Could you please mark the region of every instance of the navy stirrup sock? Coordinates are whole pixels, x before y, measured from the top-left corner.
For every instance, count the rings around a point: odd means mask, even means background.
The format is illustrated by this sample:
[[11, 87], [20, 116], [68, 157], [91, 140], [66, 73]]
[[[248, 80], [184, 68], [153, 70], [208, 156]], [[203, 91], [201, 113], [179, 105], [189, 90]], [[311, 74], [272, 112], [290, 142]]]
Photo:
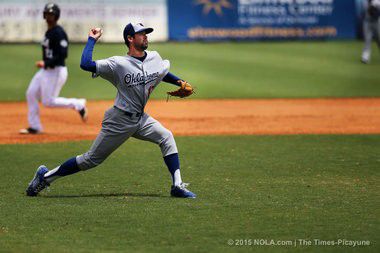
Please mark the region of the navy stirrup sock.
[[58, 167], [50, 171], [45, 174], [45, 179], [50, 182], [53, 181], [59, 177], [61, 177], [73, 174], [79, 172], [80, 170], [76, 161], [76, 157], [74, 157], [68, 160]]
[[180, 168], [179, 160], [178, 155], [178, 153], [176, 153], [164, 157], [164, 160], [173, 178], [176, 170]]
[[181, 177], [180, 174], [180, 164], [179, 160], [178, 153], [176, 153], [164, 157], [164, 160], [170, 172], [172, 177], [173, 185], [178, 185], [182, 183]]
[[62, 164], [59, 168], [56, 175], [60, 176], [64, 176], [73, 174], [79, 172], [80, 170], [76, 161], [76, 157], [73, 157]]

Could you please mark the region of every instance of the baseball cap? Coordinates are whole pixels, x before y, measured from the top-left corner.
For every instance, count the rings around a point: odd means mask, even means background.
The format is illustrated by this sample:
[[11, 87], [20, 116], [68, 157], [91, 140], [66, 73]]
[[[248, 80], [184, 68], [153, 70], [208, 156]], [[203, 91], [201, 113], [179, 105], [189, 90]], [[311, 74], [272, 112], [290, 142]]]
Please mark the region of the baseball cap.
[[123, 36], [125, 41], [127, 41], [127, 36], [132, 36], [137, 33], [139, 33], [145, 31], [147, 35], [148, 34], [152, 32], [153, 32], [153, 28], [144, 27], [144, 25], [140, 23], [135, 24], [129, 23], [129, 25], [128, 23], [124, 29]]

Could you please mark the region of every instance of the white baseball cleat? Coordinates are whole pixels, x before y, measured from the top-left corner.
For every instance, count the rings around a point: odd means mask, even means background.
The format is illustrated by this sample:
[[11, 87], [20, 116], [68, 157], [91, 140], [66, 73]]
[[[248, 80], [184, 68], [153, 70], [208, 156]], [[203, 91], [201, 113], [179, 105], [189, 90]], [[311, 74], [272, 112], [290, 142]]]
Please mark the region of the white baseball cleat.
[[367, 64], [370, 62], [370, 56], [369, 52], [366, 51], [362, 53], [361, 60], [362, 63]]

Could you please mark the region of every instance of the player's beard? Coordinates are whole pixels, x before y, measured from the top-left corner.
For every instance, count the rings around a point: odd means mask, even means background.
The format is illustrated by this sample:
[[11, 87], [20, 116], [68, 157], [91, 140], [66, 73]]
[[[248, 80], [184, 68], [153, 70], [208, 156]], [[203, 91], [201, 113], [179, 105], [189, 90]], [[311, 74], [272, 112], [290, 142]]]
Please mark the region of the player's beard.
[[147, 49], [148, 47], [148, 43], [144, 44], [143, 45], [142, 43], [141, 48], [143, 51]]
[[143, 42], [140, 44], [135, 44], [134, 47], [139, 51], [143, 51], [147, 49], [148, 47], [148, 42]]

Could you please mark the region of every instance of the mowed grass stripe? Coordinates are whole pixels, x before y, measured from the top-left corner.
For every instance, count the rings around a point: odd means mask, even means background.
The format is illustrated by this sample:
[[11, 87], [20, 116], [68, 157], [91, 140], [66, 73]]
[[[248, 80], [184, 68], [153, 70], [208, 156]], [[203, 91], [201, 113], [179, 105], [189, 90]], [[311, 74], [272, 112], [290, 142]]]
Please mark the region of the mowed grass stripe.
[[352, 249], [348, 247], [232, 247], [227, 244], [228, 239], [261, 238], [278, 240], [311, 239], [334, 240], [338, 239], [371, 240], [371, 246], [354, 248], [362, 252], [376, 252], [379, 248], [379, 165], [380, 135], [316, 136], [268, 136], [180, 137], [176, 138], [179, 147], [184, 181], [192, 183], [190, 187], [200, 198], [193, 200], [174, 199], [169, 197], [170, 177], [163, 163], [159, 149], [155, 145], [135, 140], [128, 141], [98, 168], [61, 179], [52, 185], [51, 190], [36, 198], [24, 197], [25, 188], [38, 165], [43, 163], [52, 168], [68, 158], [86, 151], [92, 142], [57, 143], [53, 144], [1, 145], [1, 173], [2, 177], [0, 207], [0, 244], [2, 250], [14, 252], [74, 252], [124, 252], [128, 251], [149, 252], [229, 252], [253, 250], [263, 252], [306, 251], [313, 252], [345, 252]]
[[[171, 72], [188, 81], [196, 87], [196, 95], [190, 99], [205, 98], [266, 98], [329, 97], [353, 97], [362, 96], [367, 97], [380, 96], [380, 86], [377, 82], [380, 78], [380, 59], [374, 45], [372, 64], [366, 65], [360, 63], [360, 57], [362, 42], [358, 41], [336, 41], [334, 42], [291, 42], [221, 43], [151, 43], [149, 50], [156, 50], [165, 58], [171, 60]], [[0, 101], [20, 101], [25, 100], [25, 92], [32, 77], [37, 70], [33, 63], [41, 58], [41, 50], [39, 45], [0, 45], [0, 53], [4, 60], [0, 62], [1, 75], [0, 90]], [[88, 99], [114, 99], [116, 91], [114, 87], [102, 78], [92, 79], [90, 73], [80, 70], [79, 65], [84, 44], [72, 44], [70, 48], [67, 63], [69, 71], [69, 78], [60, 95], [70, 97], [84, 97]], [[101, 59], [116, 55], [126, 55], [126, 47], [121, 44], [100, 44], [95, 46], [94, 59]], [[173, 85], [162, 83], [151, 96], [156, 99], [166, 99], [166, 91], [176, 89]]]

